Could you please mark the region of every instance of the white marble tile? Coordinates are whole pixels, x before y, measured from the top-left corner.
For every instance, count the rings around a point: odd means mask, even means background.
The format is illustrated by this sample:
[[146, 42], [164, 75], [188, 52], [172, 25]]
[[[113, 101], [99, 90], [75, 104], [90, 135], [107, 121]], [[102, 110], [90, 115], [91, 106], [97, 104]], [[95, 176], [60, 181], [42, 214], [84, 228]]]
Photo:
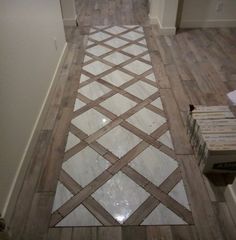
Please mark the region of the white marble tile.
[[71, 120], [73, 125], [80, 129], [89, 135], [95, 132], [106, 125], [110, 122], [110, 119], [109, 119], [97, 111], [93, 109], [91, 109]]
[[122, 49], [122, 51], [129, 53], [135, 56], [136, 56], [148, 50], [147, 49], [147, 48], [134, 44], [130, 45], [129, 46]]
[[159, 205], [144, 221], [141, 225], [185, 225], [188, 224], [173, 212], [167, 208], [162, 204], [159, 204]]
[[124, 155], [141, 141], [142, 140], [129, 131], [120, 126], [118, 126], [116, 127], [107, 133], [97, 140], [102, 145], [109, 150], [118, 157], [120, 158]]
[[147, 192], [140, 187], [123, 173], [119, 172], [100, 188], [92, 195], [115, 219], [121, 224], [145, 201], [149, 195]]
[[150, 55], [148, 54], [146, 54], [146, 55], [141, 58], [148, 61], [151, 61]]
[[100, 31], [99, 32], [92, 34], [89, 35], [89, 39], [90, 38], [97, 41], [102, 41], [111, 37], [111, 35], [106, 33], [104, 33]]
[[167, 146], [173, 150], [174, 150], [173, 144], [172, 141], [170, 134], [170, 133], [169, 131], [165, 131], [167, 132], [163, 134], [158, 140], [159, 141]]
[[114, 38], [113, 38], [103, 43], [105, 43], [105, 44], [115, 48], [118, 48], [127, 44], [128, 42], [116, 37]]
[[127, 56], [118, 52], [113, 52], [113, 53], [105, 57], [104, 59], [111, 63], [118, 65], [128, 60], [129, 59], [131, 58]]
[[122, 25], [125, 27], [129, 29], [134, 28], [140, 26], [138, 25]]
[[133, 41], [138, 39], [144, 36], [142, 35], [144, 34], [137, 33], [133, 31], [130, 31], [130, 32], [123, 34], [121, 34], [123, 35], [121, 36], [125, 38]]
[[86, 147], [85, 149], [74, 155], [69, 159], [65, 162], [63, 163], [62, 168], [77, 182], [83, 187], [84, 187], [97, 177], [104, 171], [109, 167], [110, 163], [90, 147]]
[[133, 77], [119, 70], [116, 70], [111, 73], [101, 78], [104, 79], [106, 81], [111, 83], [116, 86], [119, 86], [132, 79]]
[[157, 129], [164, 123], [166, 122], [166, 119], [159, 115], [145, 108], [142, 109], [127, 119], [127, 121], [136, 127], [145, 132], [148, 134], [150, 134]]
[[169, 194], [169, 196], [170, 196], [178, 202], [185, 207], [190, 210], [190, 208], [186, 193], [182, 179], [171, 191]]
[[124, 68], [138, 75], [139, 75], [147, 71], [152, 68], [151, 65], [141, 62], [137, 60], [134, 61], [123, 67]]
[[96, 61], [94, 62], [89, 64], [83, 67], [83, 69], [90, 73], [94, 75], [98, 75], [102, 73], [111, 68], [111, 67], [107, 65], [102, 63], [103, 62]]
[[103, 85], [97, 82], [93, 82], [79, 89], [79, 93], [80, 93], [89, 98], [93, 100], [94, 100], [102, 96], [108, 92], [110, 91], [110, 89]]
[[145, 77], [146, 78], [154, 82], [156, 82], [156, 79], [154, 74], [153, 73]]
[[56, 211], [59, 208], [74, 195], [62, 184], [62, 183], [58, 181], [56, 192], [53, 205], [52, 212]]
[[83, 74], [81, 74], [80, 81], [80, 83], [84, 82], [89, 79], [89, 77]]
[[147, 45], [147, 43], [145, 39], [141, 39], [143, 40], [139, 41], [139, 43], [146, 45]]
[[146, 149], [140, 154], [132, 161], [129, 164], [129, 165], [157, 186], [159, 186], [178, 166], [177, 162], [167, 155], [152, 146], [151, 146]]
[[66, 151], [67, 151], [79, 143], [80, 143], [80, 139], [70, 132], [69, 132], [66, 145], [65, 150]]
[[92, 59], [92, 58], [86, 55], [84, 59], [84, 63], [85, 63], [90, 60]]
[[142, 33], [145, 31], [143, 31], [143, 27], [140, 27], [134, 30]]
[[136, 105], [137, 104], [133, 101], [119, 94], [115, 94], [115, 95], [109, 98], [100, 104], [102, 106], [118, 116], [124, 113]]
[[93, 42], [89, 40], [88, 39], [87, 46], [88, 47], [94, 44], [94, 42]]
[[125, 89], [125, 91], [126, 91], [137, 97], [141, 99], [145, 99], [149, 97], [151, 95], [158, 91], [158, 89], [149, 84], [142, 81], [138, 81]]
[[114, 34], [118, 34], [123, 32], [127, 30], [123, 28], [118, 26], [114, 26], [114, 27], [109, 28], [104, 31]]
[[86, 105], [85, 103], [78, 99], [76, 99], [74, 106], [73, 112], [74, 111], [76, 111]]
[[68, 227], [91, 226], [101, 226], [101, 224], [86, 208], [82, 205], [81, 205], [75, 209], [60, 222], [55, 226], [60, 227]]
[[100, 56], [111, 51], [112, 50], [106, 47], [104, 47], [100, 45], [96, 45], [96, 46], [89, 48], [86, 50], [87, 52], [96, 56]]
[[152, 105], [162, 110], [163, 110], [163, 107], [162, 102], [160, 98], [158, 98], [150, 104], [152, 104]]

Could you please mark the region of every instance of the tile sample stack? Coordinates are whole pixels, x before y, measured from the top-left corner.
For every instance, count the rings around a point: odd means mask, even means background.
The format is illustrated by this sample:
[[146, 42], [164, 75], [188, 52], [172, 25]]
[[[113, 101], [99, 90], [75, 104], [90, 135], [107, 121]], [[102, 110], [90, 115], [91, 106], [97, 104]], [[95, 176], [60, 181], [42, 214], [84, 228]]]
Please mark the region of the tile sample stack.
[[187, 122], [188, 134], [196, 156], [198, 160], [201, 169], [204, 173], [213, 172], [236, 172], [236, 119], [234, 115], [230, 110], [228, 106], [192, 106], [191, 104]]

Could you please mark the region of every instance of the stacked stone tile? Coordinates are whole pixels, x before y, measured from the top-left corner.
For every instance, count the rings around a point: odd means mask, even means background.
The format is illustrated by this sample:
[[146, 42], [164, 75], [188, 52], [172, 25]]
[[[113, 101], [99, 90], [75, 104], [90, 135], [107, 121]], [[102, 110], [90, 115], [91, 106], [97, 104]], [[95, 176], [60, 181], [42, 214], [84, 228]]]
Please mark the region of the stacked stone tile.
[[187, 122], [188, 130], [188, 134], [196, 156], [201, 169], [204, 173], [213, 172], [236, 172], [236, 119], [234, 115], [228, 106], [192, 106], [191, 104]]

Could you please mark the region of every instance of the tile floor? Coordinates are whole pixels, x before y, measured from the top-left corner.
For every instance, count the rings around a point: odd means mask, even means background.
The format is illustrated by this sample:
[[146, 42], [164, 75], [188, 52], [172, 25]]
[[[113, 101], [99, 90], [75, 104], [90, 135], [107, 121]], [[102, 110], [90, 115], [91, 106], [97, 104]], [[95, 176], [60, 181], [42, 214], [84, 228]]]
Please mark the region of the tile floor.
[[73, 117], [65, 150], [65, 157], [58, 183], [51, 218], [51, 226], [58, 227], [88, 226], [135, 225], [173, 225], [191, 224], [191, 212], [178, 164], [176, 160], [170, 133], [155, 77], [152, 70], [152, 66], [143, 30], [140, 26], [100, 26], [91, 28], [77, 96], [75, 101]]

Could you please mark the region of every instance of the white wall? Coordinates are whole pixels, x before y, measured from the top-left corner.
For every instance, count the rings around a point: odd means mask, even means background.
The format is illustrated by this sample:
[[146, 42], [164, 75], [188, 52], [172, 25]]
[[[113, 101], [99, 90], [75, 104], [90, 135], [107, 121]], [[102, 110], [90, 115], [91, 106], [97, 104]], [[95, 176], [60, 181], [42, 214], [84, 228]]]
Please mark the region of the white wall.
[[156, 23], [158, 24], [160, 29], [160, 33], [165, 34], [175, 34], [176, 30], [176, 21], [178, 5], [178, 0], [149, 0], [150, 8], [149, 17], [151, 21], [151, 23]]
[[14, 188], [17, 175], [24, 159], [27, 148], [46, 96], [51, 85], [56, 68], [62, 53], [65, 48], [65, 39], [63, 25], [59, 0], [1, 0], [0, 5], [0, 117], [0, 181], [0, 214], [5, 213], [9, 198]]
[[236, 27], [236, 0], [184, 0], [182, 15], [181, 20], [180, 27], [192, 28], [193, 27]]
[[75, 5], [75, 0], [60, 0], [61, 2], [62, 13], [64, 25], [69, 26], [75, 26], [76, 24], [77, 17]]

